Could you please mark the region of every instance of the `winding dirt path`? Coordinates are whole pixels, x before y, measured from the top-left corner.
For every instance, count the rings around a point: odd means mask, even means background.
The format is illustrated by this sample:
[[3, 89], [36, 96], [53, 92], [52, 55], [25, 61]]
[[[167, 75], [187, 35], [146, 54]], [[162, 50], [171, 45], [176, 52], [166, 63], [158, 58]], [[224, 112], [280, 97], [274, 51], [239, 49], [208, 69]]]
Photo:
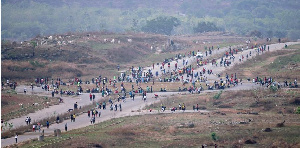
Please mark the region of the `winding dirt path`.
[[[141, 96], [136, 97], [135, 100], [136, 101], [128, 100], [124, 103], [122, 101], [122, 111], [101, 110], [101, 117], [96, 117], [96, 124], [113, 118], [146, 114], [153, 114], [158, 113], [155, 111], [150, 113], [149, 111], [145, 111], [137, 112], [147, 105], [157, 102], [169, 96], [174, 94], [178, 94], [178, 92], [155, 92], [160, 96], [157, 100], [154, 97], [154, 93], [148, 93], [146, 102], [142, 101]], [[65, 103], [58, 105], [53, 106], [34, 113], [29, 114], [25, 116], [7, 121], [13, 123], [15, 127], [25, 125], [25, 119], [28, 115], [34, 120], [38, 120], [50, 116], [52, 116], [54, 112], [57, 114], [65, 113], [69, 108], [73, 108], [73, 103], [78, 102], [79, 106], [82, 106], [90, 104], [88, 93], [84, 93], [77, 97], [63, 97]], [[52, 124], [49, 129], [45, 128], [41, 129], [45, 131], [45, 136], [49, 135], [53, 135], [55, 129], [61, 129], [63, 132], [66, 122], [68, 125], [68, 130], [76, 129], [90, 125], [90, 118], [85, 114], [76, 117], [76, 122], [70, 122], [70, 120], [65, 120], [64, 122], [57, 124]], [[41, 134], [37, 132], [29, 132], [18, 136], [18, 142], [22, 142], [34, 138], [36, 138]], [[236, 87], [231, 88], [224, 91], [251, 89], [260, 87], [251, 83], [245, 83]], [[300, 44], [300, 42], [289, 42], [287, 43], [274, 44], [270, 45], [270, 52], [278, 50], [283, 48], [285, 44], [290, 45], [296, 44]], [[1, 147], [11, 145], [15, 143], [14, 137], [5, 139], [1, 139]], [[212, 69], [214, 73], [219, 73], [226, 69], [223, 67], [216, 67], [209, 64], [204, 67], [211, 70]], [[35, 88], [35, 92], [41, 95], [46, 95], [51, 96], [50, 92], [45, 92], [40, 89], [42, 88]], [[236, 55], [234, 56], [239, 57], [239, 55], [248, 53], [250, 50], [253, 53], [252, 58], [256, 55], [254, 49], [250, 49]], [[23, 93], [24, 86], [20, 86], [16, 88], [18, 93]], [[218, 79], [216, 75], [208, 75], [209, 80], [213, 80]], [[238, 58], [233, 62], [228, 68], [238, 63]], [[190, 62], [195, 61], [195, 57], [191, 57], [187, 60]], [[96, 94], [96, 100], [101, 100], [100, 94]], [[179, 59], [178, 66], [182, 67], [182, 60]], [[173, 61], [171, 65], [171, 69], [175, 67], [175, 61]], [[159, 70], [159, 66], [155, 65], [154, 71]], [[224, 52], [228, 48], [223, 48], [218, 52]], [[197, 71], [201, 70], [203, 67], [201, 67], [195, 70]], [[148, 67], [144, 70], [152, 69], [152, 67]], [[190, 110], [185, 111], [188, 112], [195, 112]], [[25, 86], [30, 91], [29, 86]], [[210, 92], [208, 89], [204, 92]], [[198, 111], [201, 112], [209, 112], [207, 111]], [[169, 111], [164, 112], [169, 114]], [[180, 113], [179, 111], [174, 113]], [[220, 60], [218, 58], [218, 63]], [[161, 96], [166, 96], [162, 98]]]

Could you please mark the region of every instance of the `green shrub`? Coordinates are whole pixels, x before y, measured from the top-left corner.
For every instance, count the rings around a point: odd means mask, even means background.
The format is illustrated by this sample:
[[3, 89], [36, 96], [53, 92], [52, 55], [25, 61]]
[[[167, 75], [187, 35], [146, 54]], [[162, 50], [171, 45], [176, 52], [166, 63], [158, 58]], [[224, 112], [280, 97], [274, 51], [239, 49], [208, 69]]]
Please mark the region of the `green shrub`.
[[277, 92], [278, 90], [279, 89], [275, 86], [272, 86], [271, 84], [270, 89], [272, 92]]
[[217, 140], [217, 136], [215, 132], [212, 132], [211, 135], [212, 138], [215, 142]]
[[296, 111], [297, 114], [300, 114], [300, 106], [299, 106]]
[[220, 99], [220, 97], [222, 93], [222, 91], [218, 91], [220, 92], [212, 97], [215, 99]]

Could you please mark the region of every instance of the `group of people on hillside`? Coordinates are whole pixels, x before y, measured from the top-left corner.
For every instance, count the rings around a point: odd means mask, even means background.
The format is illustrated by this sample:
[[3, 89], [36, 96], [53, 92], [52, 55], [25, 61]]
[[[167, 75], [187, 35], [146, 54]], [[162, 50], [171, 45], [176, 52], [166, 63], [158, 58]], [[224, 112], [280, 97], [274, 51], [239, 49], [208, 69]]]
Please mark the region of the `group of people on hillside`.
[[294, 80], [294, 82], [289, 82], [289, 84], [287, 80], [283, 81], [283, 84], [278, 81], [276, 81], [271, 77], [266, 78], [268, 77], [260, 78], [262, 77], [255, 77], [257, 78], [253, 78], [252, 82], [258, 84], [262, 86], [264, 86], [268, 88], [271, 86], [275, 87], [279, 89], [279, 88], [283, 87], [298, 88], [297, 79]]
[[[126, 93], [129, 93], [129, 96], [134, 100], [135, 93], [142, 93], [142, 100], [146, 101], [147, 96], [146, 95], [147, 92], [152, 92], [152, 85], [151, 88], [147, 86], [146, 90], [142, 89], [139, 85], [139, 83], [154, 82], [154, 78], [153, 71], [155, 67], [155, 64], [152, 64], [153, 68], [143, 72], [143, 67], [136, 67], [138, 68], [131, 67], [129, 75], [124, 74], [117, 78], [110, 79], [104, 78], [100, 76], [92, 79], [92, 83], [96, 84], [97, 92], [102, 93], [102, 96], [111, 94], [107, 92], [109, 92], [108, 85], [112, 86], [118, 90], [116, 86], [117, 82], [121, 82], [120, 92], [118, 91], [114, 93], [121, 93], [125, 94], [121, 97], [119, 96], [114, 104], [111, 100], [110, 102], [110, 110], [118, 110], [122, 111], [122, 106], [120, 102], [120, 98], [125, 101]], [[161, 65], [159, 63], [156, 65], [160, 66], [160, 69], [165, 74], [163, 80], [159, 75], [158, 71], [155, 72], [155, 76], [159, 77], [162, 82], [169, 82], [182, 81], [184, 84], [189, 83], [193, 84], [189, 88], [185, 89], [191, 93], [195, 92], [200, 93], [200, 91], [204, 90], [203, 86], [196, 87], [195, 84], [196, 82], [207, 82], [208, 80], [207, 75], [213, 74], [213, 70], [203, 67], [203, 69], [198, 71], [196, 69], [193, 65], [189, 65], [191, 62], [187, 59], [183, 59], [182, 62], [183, 68], [178, 67], [178, 61], [174, 64], [174, 69], [171, 68], [171, 62], [162, 62]], [[222, 89], [233, 86], [237, 85], [243, 81], [237, 78], [236, 74], [230, 76], [226, 74], [224, 79], [220, 78], [219, 82], [218, 80], [214, 81], [212, 85], [207, 83], [206, 83], [207, 89]], [[36, 84], [42, 85], [42, 87], [45, 91], [49, 91], [50, 88], [59, 88], [59, 86], [64, 84], [60, 78], [57, 79], [55, 83], [53, 79], [49, 80], [49, 78], [36, 78]], [[235, 55], [239, 52], [244, 52], [244, 48], [238, 49], [233, 49], [230, 47], [228, 52], [227, 50], [219, 63], [220, 65], [229, 66], [231, 60], [234, 61]], [[266, 78], [267, 77], [261, 78], [257, 77], [253, 79], [253, 82], [267, 87], [276, 85], [279, 89], [283, 85], [278, 82], [276, 84], [272, 77]], [[131, 82], [135, 82], [139, 87], [135, 91], [132, 87], [132, 90], [127, 92], [123, 85], [123, 81]], [[95, 110], [88, 110], [88, 117], [91, 118], [91, 123], [95, 123], [95, 117], [100, 116], [102, 112]], [[257, 52], [255, 53], [259, 54], [265, 51], [269, 51], [269, 46], [263, 45], [255, 47]], [[296, 79], [294, 82], [290, 82], [284, 81], [283, 84], [284, 87], [298, 87]], [[253, 54], [251, 51], [245, 55], [238, 56], [240, 62], [249, 57]], [[83, 84], [81, 79], [76, 78], [71, 82], [79, 87]], [[218, 66], [218, 61], [210, 61], [207, 59], [203, 61], [203, 66], [210, 62], [214, 65]], [[104, 102], [102, 103], [98, 103], [99, 109], [106, 109], [106, 103]], [[185, 111], [186, 108], [183, 102], [182, 106], [179, 103], [178, 109]], [[90, 101], [95, 100], [95, 96], [92, 91], [89, 96]], [[70, 114], [71, 122], [75, 122], [76, 114]], [[26, 124], [30, 126], [30, 117], [26, 119]], [[41, 126], [33, 125], [33, 132]], [[199, 110], [198, 103], [196, 106], [192, 106], [194, 110]], [[205, 55], [212, 54], [212, 48]], [[166, 107], [162, 105], [161, 107], [164, 112]], [[174, 106], [171, 110], [173, 111], [177, 110]], [[49, 123], [47, 120], [47, 127], [49, 127]], [[167, 71], [166, 73], [165, 68], [167, 64]], [[195, 55], [194, 53], [190, 53], [190, 55]], [[100, 89], [100, 85], [102, 85], [102, 89]], [[27, 89], [24, 89], [25, 94]], [[197, 59], [197, 63], [200, 61]], [[226, 59], [229, 57], [231, 59]]]

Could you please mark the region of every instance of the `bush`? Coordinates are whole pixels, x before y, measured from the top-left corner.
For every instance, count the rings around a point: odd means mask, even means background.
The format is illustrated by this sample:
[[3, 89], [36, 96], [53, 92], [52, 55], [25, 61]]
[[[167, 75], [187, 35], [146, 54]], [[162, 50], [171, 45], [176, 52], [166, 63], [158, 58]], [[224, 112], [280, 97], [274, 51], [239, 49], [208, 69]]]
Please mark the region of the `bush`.
[[300, 114], [300, 106], [299, 106], [296, 111], [297, 114]]
[[277, 92], [278, 90], [279, 89], [275, 86], [270, 86], [270, 90], [273, 92]]
[[298, 98], [294, 98], [289, 101], [290, 104], [299, 105], [300, 105], [300, 97]]
[[214, 95], [214, 97], [212, 98], [216, 99], [220, 99], [220, 97], [222, 93], [222, 92], [221, 90], [218, 94]]
[[211, 136], [214, 141], [218, 140], [217, 139], [216, 133], [214, 132], [210, 134], [212, 135]]
[[193, 28], [195, 34], [196, 33], [200, 33], [207, 32], [218, 31], [220, 30], [214, 23], [210, 22], [199, 22], [197, 26]]

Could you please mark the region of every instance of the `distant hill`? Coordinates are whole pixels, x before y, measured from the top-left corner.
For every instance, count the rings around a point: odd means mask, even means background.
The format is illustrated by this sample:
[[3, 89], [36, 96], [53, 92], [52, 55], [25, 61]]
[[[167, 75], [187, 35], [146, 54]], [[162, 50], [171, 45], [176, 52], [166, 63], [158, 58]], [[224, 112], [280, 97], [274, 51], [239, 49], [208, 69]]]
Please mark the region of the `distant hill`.
[[259, 31], [263, 35], [260, 37], [288, 37], [292, 39], [300, 38], [300, 1], [296, 0], [269, 0], [265, 1], [257, 0], [160, 0], [116, 0], [112, 1], [102, 0], [90, 0], [86, 1], [78, 0], [74, 0], [70, 1], [66, 0], [39, 0], [35, 1], [31, 0], [1, 0], [1, 14], [2, 12], [1, 35], [2, 39], [19, 40], [17, 41], [28, 40], [38, 35], [42, 35], [58, 34], [70, 32], [104, 31], [119, 32], [127, 32], [129, 31], [140, 32], [142, 27], [146, 25], [147, 21], [162, 16], [172, 16], [177, 18], [181, 21], [181, 25], [177, 26], [172, 33], [173, 35], [194, 34], [193, 29], [200, 21], [211, 22], [223, 30], [243, 35], [249, 35], [254, 31]]
[[177, 54], [184, 54], [198, 50], [204, 51], [204, 46], [214, 46], [218, 45], [222, 46], [230, 44], [238, 44], [242, 43], [249, 38], [234, 36], [230, 36], [221, 32], [191, 36], [181, 36], [171, 37], [162, 35], [139, 33], [133, 33], [119, 34], [104, 32], [88, 32], [84, 33], [70, 33], [36, 37], [29, 41], [19, 43], [15, 42], [3, 41], [1, 45], [1, 79], [4, 80], [8, 79], [17, 80], [31, 81], [36, 78], [47, 77], [67, 79], [76, 77], [89, 78], [101, 75], [109, 77], [116, 76], [120, 74], [117, 69], [118, 64], [121, 70], [127, 70], [131, 67], [143, 66], [149, 66], [153, 64], [160, 63], [166, 59], [172, 58]]

